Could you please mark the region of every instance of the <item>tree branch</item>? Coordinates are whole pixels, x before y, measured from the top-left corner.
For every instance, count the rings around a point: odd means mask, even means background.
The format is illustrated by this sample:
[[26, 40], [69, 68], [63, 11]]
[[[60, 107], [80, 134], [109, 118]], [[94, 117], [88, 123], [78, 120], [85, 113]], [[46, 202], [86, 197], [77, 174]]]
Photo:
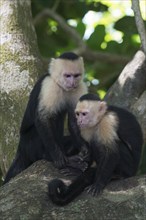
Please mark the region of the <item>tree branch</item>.
[[57, 21], [57, 22], [60, 26], [74, 41], [77, 45], [78, 46], [82, 48], [86, 47], [85, 46], [85, 45], [80, 36], [73, 28], [68, 25], [64, 19], [53, 10], [48, 8], [46, 9], [45, 9], [34, 18], [34, 25], [35, 25], [41, 21], [44, 17], [50, 17], [56, 21]]
[[116, 105], [128, 109], [126, 110], [130, 110], [134, 113], [136, 113], [136, 115], [139, 120], [142, 127], [144, 138], [146, 141], [146, 118], [145, 116], [146, 110], [144, 98], [146, 97], [146, 91], [145, 93], [146, 87], [146, 76], [145, 72], [146, 68], [146, 57], [144, 52], [142, 51], [138, 51], [133, 58], [125, 67], [121, 73], [119, 77], [115, 82], [110, 88], [105, 97], [105, 100], [112, 105]]
[[122, 56], [115, 54], [112, 55], [108, 53], [105, 53], [93, 51], [88, 48], [83, 40], [76, 30], [69, 26], [65, 20], [58, 14], [53, 10], [48, 8], [46, 9], [45, 9], [37, 15], [34, 19], [34, 24], [35, 26], [45, 18], [51, 17], [53, 19], [57, 22], [60, 26], [71, 38], [75, 43], [77, 45], [77, 49], [75, 51], [73, 51], [82, 56], [84, 56], [85, 59], [94, 62], [100, 61], [113, 64], [113, 63], [115, 64], [116, 63], [125, 64], [130, 60], [129, 57]]
[[53, 205], [49, 198], [47, 194], [48, 190], [47, 186], [49, 181], [55, 178], [59, 178], [64, 179], [68, 182], [69, 178], [65, 178], [56, 171], [58, 170], [54, 168], [52, 164], [46, 161], [37, 161], [37, 162], [11, 180], [11, 181], [0, 188], [0, 216], [2, 220], [17, 219], [34, 219], [49, 220], [53, 219], [68, 220], [68, 219], [72, 220], [79, 219], [77, 220], [90, 219], [136, 219], [135, 216], [137, 216], [141, 219], [145, 219], [145, 208], [144, 206], [145, 202], [144, 193], [146, 189], [145, 181], [146, 175], [134, 177], [123, 180], [113, 181], [107, 185], [103, 192], [98, 196], [92, 196], [84, 192], [79, 196], [72, 202], [66, 206], [60, 207]]
[[141, 14], [140, 10], [139, 1], [137, 0], [132, 0], [132, 8], [134, 12], [136, 24], [138, 32], [140, 37], [143, 50], [145, 53], [146, 55], [146, 32], [143, 20]]

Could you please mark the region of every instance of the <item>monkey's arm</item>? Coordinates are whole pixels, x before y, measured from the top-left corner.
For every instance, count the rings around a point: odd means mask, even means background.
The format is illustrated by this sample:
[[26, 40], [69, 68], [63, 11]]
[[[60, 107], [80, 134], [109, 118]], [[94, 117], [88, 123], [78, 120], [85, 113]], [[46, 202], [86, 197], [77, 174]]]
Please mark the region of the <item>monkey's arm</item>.
[[45, 155], [46, 159], [50, 160], [50, 156], [51, 158], [56, 167], [60, 168], [64, 167], [67, 161], [67, 159], [63, 153], [60, 146], [58, 144], [55, 140], [54, 135], [52, 129], [52, 125], [48, 118], [44, 119], [44, 120], [39, 118], [41, 117], [36, 113], [35, 121], [35, 125], [39, 135], [41, 138], [45, 148]]
[[99, 148], [97, 153], [97, 151], [95, 152], [94, 150], [93, 154], [95, 155], [95, 159], [97, 166], [96, 174], [95, 179], [93, 184], [87, 188], [87, 192], [92, 193], [90, 194], [95, 195], [99, 194], [108, 183], [111, 179], [115, 170], [116, 167], [119, 161], [119, 153], [118, 146], [111, 146], [111, 149], [110, 147], [102, 146], [100, 144], [100, 150]]

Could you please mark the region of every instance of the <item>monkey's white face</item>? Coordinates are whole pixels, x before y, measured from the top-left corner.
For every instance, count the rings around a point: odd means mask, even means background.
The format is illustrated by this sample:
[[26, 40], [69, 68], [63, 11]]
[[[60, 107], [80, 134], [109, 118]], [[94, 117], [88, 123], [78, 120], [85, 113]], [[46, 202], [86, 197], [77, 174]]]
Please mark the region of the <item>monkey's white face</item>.
[[98, 124], [105, 113], [107, 109], [107, 106], [105, 102], [99, 101], [85, 101], [87, 100], [79, 102], [78, 101], [75, 111], [78, 127], [79, 125], [80, 129], [90, 128], [96, 126]]
[[51, 66], [50, 71], [52, 77], [57, 83], [61, 87], [66, 91], [68, 91], [76, 89], [79, 85], [82, 79], [83, 79], [84, 67], [83, 61], [82, 58], [77, 59], [79, 60], [74, 60], [74, 61], [59, 59], [55, 59], [51, 62]]
[[63, 74], [63, 78], [62, 83], [63, 88], [68, 91], [71, 90], [76, 89], [78, 87], [82, 77], [82, 73], [68, 72], [65, 71], [61, 74]]

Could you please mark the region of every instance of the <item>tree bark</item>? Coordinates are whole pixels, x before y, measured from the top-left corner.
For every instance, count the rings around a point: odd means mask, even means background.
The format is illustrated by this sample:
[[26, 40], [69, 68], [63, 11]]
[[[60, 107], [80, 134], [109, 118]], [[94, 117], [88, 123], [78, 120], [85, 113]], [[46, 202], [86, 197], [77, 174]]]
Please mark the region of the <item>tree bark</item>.
[[146, 101], [145, 103], [146, 97], [146, 57], [143, 51], [139, 50], [135, 55], [133, 58], [125, 67], [117, 80], [109, 90], [106, 96], [105, 95], [105, 100], [110, 104], [116, 105], [128, 109], [126, 110], [130, 110], [135, 114], [139, 121], [142, 127], [144, 139], [146, 142]]
[[0, 5], [0, 26], [1, 30], [0, 37], [1, 54], [0, 65], [0, 79], [1, 85], [0, 96], [1, 102], [0, 135], [0, 166], [3, 174], [5, 174], [11, 162], [18, 144], [20, 123], [22, 119], [22, 117], [28, 98], [30, 92], [38, 76], [43, 70], [42, 64], [40, 59], [37, 45], [37, 41], [35, 31], [32, 23], [31, 8], [31, 0], [1, 0]]
[[0, 188], [0, 220], [20, 220], [24, 219], [31, 220], [37, 219], [46, 220], [93, 220], [97, 219], [100, 220], [114, 220], [112, 219], [121, 220], [125, 219], [128, 220], [133, 220], [137, 219], [144, 220], [146, 213], [145, 209], [146, 203], [146, 176], [142, 176], [130, 178], [125, 180], [115, 181], [111, 182], [104, 190], [102, 194], [96, 197], [93, 197], [85, 192], [68, 205], [64, 207], [58, 207], [52, 204], [47, 195], [47, 189], [48, 181], [54, 178], [63, 176], [58, 174], [56, 169], [48, 162], [42, 161], [38, 161], [29, 168], [19, 175], [13, 179], [7, 184]]
[[140, 6], [140, 1], [138, 0], [132, 0], [132, 8], [134, 12], [136, 25], [137, 27], [138, 32], [140, 37], [143, 50], [145, 53], [146, 56], [146, 31], [144, 22], [141, 15]]

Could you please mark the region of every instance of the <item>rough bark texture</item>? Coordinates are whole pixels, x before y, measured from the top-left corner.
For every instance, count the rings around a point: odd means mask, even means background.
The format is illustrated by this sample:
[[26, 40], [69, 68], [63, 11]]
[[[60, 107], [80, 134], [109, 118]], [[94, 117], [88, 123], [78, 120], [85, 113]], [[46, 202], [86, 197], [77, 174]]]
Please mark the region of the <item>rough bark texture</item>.
[[108, 103], [116, 105], [127, 109], [132, 111], [137, 117], [142, 127], [143, 132], [145, 141], [146, 141], [146, 56], [141, 50], [137, 52], [133, 58], [125, 67], [117, 80], [109, 90], [105, 98], [105, 99]]
[[0, 45], [1, 49], [0, 66], [0, 95], [1, 107], [0, 130], [0, 166], [3, 174], [5, 174], [14, 156], [15, 151], [18, 144], [19, 128], [22, 117], [28, 98], [30, 92], [34, 83], [38, 76], [43, 70], [43, 68], [39, 56], [35, 31], [32, 24], [31, 9], [31, 4], [30, 0], [12, 0], [14, 1], [6, 0], [0, 0]]
[[0, 189], [0, 220], [24, 220], [22, 219], [30, 220], [75, 220], [96, 220], [94, 219], [103, 220], [137, 220], [144, 220], [146, 216], [146, 176], [142, 176], [130, 178], [122, 181], [115, 181], [109, 184], [101, 195], [97, 197], [93, 197], [83, 192], [75, 201], [64, 207], [58, 207], [53, 205], [49, 200], [47, 196], [47, 185], [48, 181], [57, 176], [60, 176], [55, 168], [48, 162], [42, 161], [38, 161], [29, 168], [19, 175], [12, 180], [7, 184]]

